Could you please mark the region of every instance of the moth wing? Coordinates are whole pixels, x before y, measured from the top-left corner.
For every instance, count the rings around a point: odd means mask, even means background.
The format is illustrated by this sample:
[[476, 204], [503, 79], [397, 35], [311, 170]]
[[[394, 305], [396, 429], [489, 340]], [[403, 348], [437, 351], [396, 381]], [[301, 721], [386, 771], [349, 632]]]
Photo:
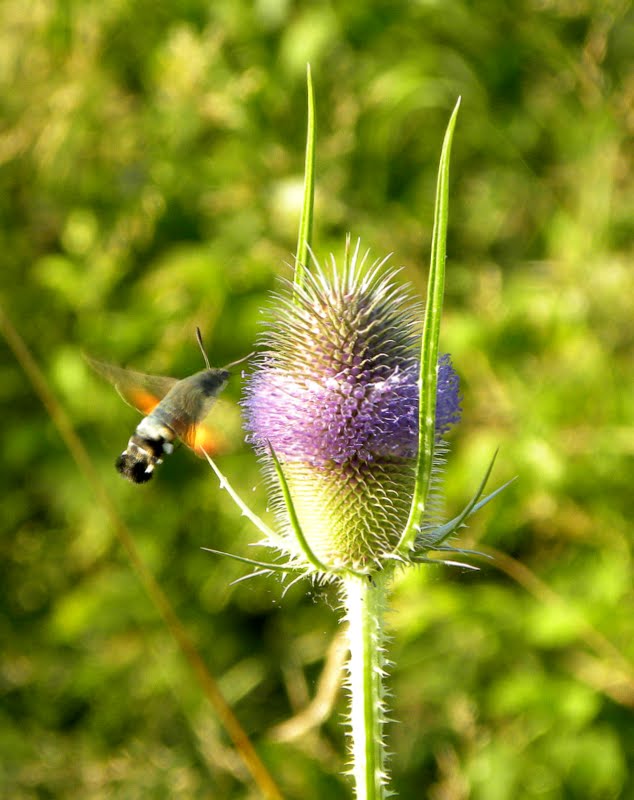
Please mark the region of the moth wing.
[[226, 451], [227, 445], [226, 439], [220, 430], [213, 426], [203, 422], [188, 429], [180, 438], [199, 457], [204, 458], [205, 452], [212, 456]]
[[96, 372], [113, 384], [115, 388], [125, 402], [143, 414], [148, 415], [179, 380], [165, 376], [157, 376], [129, 370], [96, 360], [86, 356], [86, 361]]
[[233, 417], [234, 411], [230, 403], [221, 399], [215, 401], [213, 407], [204, 419], [197, 424], [191, 424], [186, 428], [176, 431], [178, 436], [185, 445], [194, 451], [198, 457], [205, 458], [205, 452], [212, 456], [226, 453], [233, 449], [231, 439], [235, 439], [234, 435], [229, 438], [227, 428], [236, 427], [232, 418], [231, 424], [227, 425], [228, 419]]

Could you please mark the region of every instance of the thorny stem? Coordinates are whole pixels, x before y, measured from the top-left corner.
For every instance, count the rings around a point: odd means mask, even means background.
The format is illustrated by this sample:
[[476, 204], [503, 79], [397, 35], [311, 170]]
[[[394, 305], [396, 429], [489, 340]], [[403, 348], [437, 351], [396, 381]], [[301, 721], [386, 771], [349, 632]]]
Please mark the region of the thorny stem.
[[383, 642], [383, 624], [382, 619], [385, 606], [386, 576], [380, 574], [371, 580], [366, 577], [350, 576], [343, 579], [344, 605], [348, 626], [350, 656], [348, 664], [348, 686], [350, 694], [350, 726], [352, 767], [351, 771], [354, 779], [356, 800], [382, 800], [386, 797], [385, 744], [383, 738], [383, 730], [385, 718], [383, 681], [386, 663]]

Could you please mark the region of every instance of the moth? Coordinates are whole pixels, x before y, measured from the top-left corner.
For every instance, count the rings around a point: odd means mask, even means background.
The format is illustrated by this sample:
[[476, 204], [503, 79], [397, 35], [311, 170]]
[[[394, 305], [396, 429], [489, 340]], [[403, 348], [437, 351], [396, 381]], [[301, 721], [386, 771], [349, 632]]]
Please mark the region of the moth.
[[219, 369], [211, 367], [203, 345], [200, 330], [196, 329], [196, 335], [207, 368], [180, 380], [171, 377], [146, 374], [122, 368], [87, 357], [87, 361], [93, 369], [112, 383], [124, 401], [141, 412], [144, 416], [129, 440], [126, 448], [115, 462], [116, 469], [125, 478], [136, 484], [147, 483], [153, 476], [155, 468], [163, 462], [163, 456], [173, 453], [175, 440], [179, 439], [199, 456], [214, 449], [218, 436], [205, 421], [217, 396], [224, 388], [229, 380], [231, 368], [246, 360], [249, 356]]

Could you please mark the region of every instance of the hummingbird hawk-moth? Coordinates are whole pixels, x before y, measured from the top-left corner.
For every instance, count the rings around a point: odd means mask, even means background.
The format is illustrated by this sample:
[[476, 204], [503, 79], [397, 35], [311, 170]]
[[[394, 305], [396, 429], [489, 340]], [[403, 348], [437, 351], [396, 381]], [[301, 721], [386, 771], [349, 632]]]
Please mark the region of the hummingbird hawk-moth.
[[112, 383], [124, 401], [145, 415], [129, 440], [126, 448], [116, 460], [115, 465], [122, 476], [134, 483], [141, 484], [151, 480], [156, 466], [161, 464], [164, 456], [170, 454], [174, 448], [174, 440], [179, 439], [199, 456], [213, 450], [218, 437], [205, 421], [217, 396], [225, 386], [230, 376], [230, 368], [246, 359], [240, 360], [220, 369], [212, 368], [203, 347], [200, 332], [197, 328], [197, 337], [207, 368], [183, 379], [147, 374], [125, 369], [87, 357], [88, 364], [100, 374]]

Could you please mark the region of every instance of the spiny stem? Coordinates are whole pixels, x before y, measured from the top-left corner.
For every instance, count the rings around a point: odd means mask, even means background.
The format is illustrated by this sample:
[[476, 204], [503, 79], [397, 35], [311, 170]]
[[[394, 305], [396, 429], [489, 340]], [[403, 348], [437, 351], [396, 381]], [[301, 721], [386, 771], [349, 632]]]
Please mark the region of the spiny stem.
[[383, 728], [385, 719], [383, 679], [386, 665], [383, 644], [383, 630], [382, 623], [385, 604], [386, 578], [383, 574], [371, 579], [351, 575], [343, 579], [344, 602], [348, 626], [350, 657], [348, 664], [352, 763], [356, 800], [382, 800], [386, 797], [385, 746], [383, 738]]

